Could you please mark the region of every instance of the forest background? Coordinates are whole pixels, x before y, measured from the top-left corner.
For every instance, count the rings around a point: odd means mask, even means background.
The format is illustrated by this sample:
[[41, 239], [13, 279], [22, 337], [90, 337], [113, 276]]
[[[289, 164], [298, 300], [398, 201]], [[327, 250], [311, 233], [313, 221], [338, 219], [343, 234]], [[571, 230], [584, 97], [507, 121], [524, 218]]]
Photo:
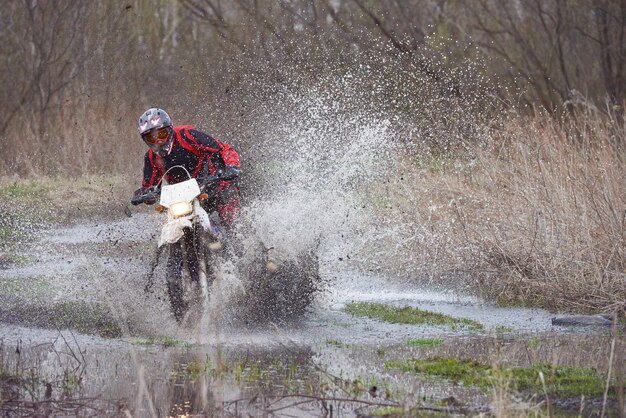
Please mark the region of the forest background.
[[[12, 0], [5, 2], [0, 13], [0, 109], [1, 174], [24, 175], [67, 172], [76, 173], [128, 170], [142, 153], [143, 145], [136, 135], [134, 121], [146, 106], [166, 103], [177, 122], [192, 120], [229, 141], [243, 142], [253, 140], [254, 130], [250, 128], [256, 109], [268, 102], [280, 89], [314, 84], [331, 76], [338, 77], [366, 63], [380, 74], [402, 79], [402, 113], [411, 113], [423, 100], [423, 82], [435, 86], [441, 96], [470, 101], [483, 94], [495, 95], [513, 109], [539, 108], [557, 117], [581, 100], [589, 101], [609, 113], [620, 110], [626, 96], [626, 3], [618, 0], [523, 0], [380, 0], [180, 0], [80, 1]], [[472, 62], [472, 71], [462, 71]], [[395, 92], [387, 91], [384, 100]]]

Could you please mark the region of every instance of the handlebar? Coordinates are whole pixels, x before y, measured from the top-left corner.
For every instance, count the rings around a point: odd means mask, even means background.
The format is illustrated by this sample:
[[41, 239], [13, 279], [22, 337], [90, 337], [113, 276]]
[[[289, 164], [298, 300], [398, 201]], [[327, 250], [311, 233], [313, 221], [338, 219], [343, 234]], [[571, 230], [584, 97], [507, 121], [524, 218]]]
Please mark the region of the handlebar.
[[[233, 180], [239, 176], [240, 170], [234, 167], [227, 167], [223, 170], [220, 170], [213, 175], [203, 179], [197, 179], [201, 190], [203, 191], [213, 184], [219, 181], [229, 181]], [[138, 205], [142, 203], [149, 204], [153, 204], [157, 202], [160, 196], [160, 187], [154, 185], [153, 187], [143, 190], [143, 193], [138, 193], [131, 198], [131, 205]], [[210, 193], [210, 195], [214, 195], [216, 193]], [[136, 193], [142, 190], [140, 188]]]

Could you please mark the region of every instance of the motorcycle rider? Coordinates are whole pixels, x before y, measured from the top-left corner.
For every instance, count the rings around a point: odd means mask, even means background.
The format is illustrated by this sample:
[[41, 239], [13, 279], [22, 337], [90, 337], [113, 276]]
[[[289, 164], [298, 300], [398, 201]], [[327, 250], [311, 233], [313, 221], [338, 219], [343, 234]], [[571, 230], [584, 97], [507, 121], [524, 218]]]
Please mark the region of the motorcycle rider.
[[150, 108], [141, 115], [138, 121], [138, 129], [142, 139], [149, 148], [144, 157], [144, 169], [142, 187], [135, 191], [131, 202], [135, 205], [140, 203], [155, 204], [155, 196], [147, 192], [159, 183], [164, 174], [168, 183], [175, 183], [189, 179], [183, 168], [171, 168], [177, 166], [185, 167], [191, 176], [198, 179], [201, 185], [204, 178], [217, 175], [225, 179], [207, 186], [214, 189], [205, 191], [214, 198], [206, 200], [208, 214], [217, 209], [222, 226], [229, 228], [240, 211], [239, 191], [236, 179], [240, 173], [240, 157], [234, 148], [201, 131], [190, 125], [174, 126], [170, 117], [165, 111], [159, 108]]

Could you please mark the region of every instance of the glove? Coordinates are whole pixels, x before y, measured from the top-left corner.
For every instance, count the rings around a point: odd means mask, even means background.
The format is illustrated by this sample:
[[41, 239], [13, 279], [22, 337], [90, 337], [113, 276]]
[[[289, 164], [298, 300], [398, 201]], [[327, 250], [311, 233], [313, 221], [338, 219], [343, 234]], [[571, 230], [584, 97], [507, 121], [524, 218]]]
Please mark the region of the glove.
[[157, 200], [157, 196], [153, 193], [150, 193], [146, 196], [144, 196], [143, 201], [144, 204], [151, 205], [155, 204]]
[[135, 206], [140, 204], [143, 203], [143, 196], [146, 192], [148, 190], [142, 187], [138, 189], [133, 193], [133, 197], [131, 199], [131, 204]]
[[149, 188], [145, 188], [141, 187], [135, 191], [131, 200], [131, 204], [136, 206], [143, 203], [150, 205], [155, 204], [157, 199], [157, 195], [153, 190]]
[[209, 195], [210, 200], [215, 197], [219, 189], [219, 185], [218, 181], [231, 181], [237, 178], [241, 172], [239, 168], [231, 166], [226, 166], [223, 170], [219, 170], [212, 175], [206, 178], [198, 177], [198, 182], [201, 186], [201, 190]]
[[228, 166], [223, 169], [218, 175], [221, 179], [222, 180], [226, 180], [228, 181], [233, 180], [239, 176], [241, 172], [242, 171], [238, 168], [233, 166]]

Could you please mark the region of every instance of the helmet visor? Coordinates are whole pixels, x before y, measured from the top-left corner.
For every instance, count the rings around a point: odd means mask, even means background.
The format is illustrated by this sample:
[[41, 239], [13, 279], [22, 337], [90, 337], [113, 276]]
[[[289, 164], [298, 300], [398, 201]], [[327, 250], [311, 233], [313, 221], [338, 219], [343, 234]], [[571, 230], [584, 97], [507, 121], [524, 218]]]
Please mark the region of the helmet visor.
[[159, 147], [165, 145], [168, 140], [170, 135], [170, 131], [169, 127], [165, 127], [153, 130], [152, 130], [141, 135], [143, 139], [149, 146], [155, 146]]

